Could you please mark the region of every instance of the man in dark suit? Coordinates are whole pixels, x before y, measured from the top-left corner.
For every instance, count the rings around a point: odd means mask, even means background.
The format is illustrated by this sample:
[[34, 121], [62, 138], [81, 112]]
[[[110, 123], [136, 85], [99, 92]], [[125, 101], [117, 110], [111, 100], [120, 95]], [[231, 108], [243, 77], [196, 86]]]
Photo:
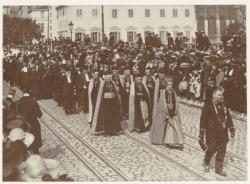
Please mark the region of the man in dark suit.
[[213, 99], [205, 103], [202, 112], [200, 120], [200, 133], [199, 135], [200, 141], [205, 142], [204, 137], [206, 134], [206, 144], [207, 148], [206, 150], [204, 162], [205, 172], [209, 172], [210, 166], [209, 168], [211, 158], [215, 152], [216, 154], [215, 172], [222, 176], [227, 176], [226, 172], [223, 171], [223, 163], [226, 151], [226, 146], [229, 140], [228, 135], [228, 129], [233, 139], [235, 135], [235, 130], [231, 116], [229, 110], [225, 107], [223, 103], [224, 99], [224, 88], [216, 88], [213, 92]]
[[90, 77], [88, 73], [87, 72], [87, 66], [83, 66], [81, 69], [79, 65], [77, 65], [77, 75], [75, 84], [76, 92], [76, 96], [78, 105], [81, 110], [83, 110], [84, 113], [87, 113], [88, 111], [88, 84], [90, 80]]
[[73, 78], [74, 78], [72, 74], [73, 74], [72, 69], [71, 71], [70, 66], [67, 66], [66, 69], [65, 75], [63, 76], [62, 81], [63, 81], [62, 92], [63, 106], [66, 114], [71, 114], [75, 112], [75, 104], [74, 87], [74, 82]]
[[17, 114], [18, 114], [24, 117], [31, 126], [31, 128], [30, 133], [31, 133], [35, 136], [35, 140], [34, 141], [30, 147], [34, 154], [39, 154], [39, 148], [42, 146], [41, 129], [39, 121], [36, 119], [42, 117], [42, 113], [38, 104], [34, 98], [30, 96], [29, 91], [31, 90], [27, 89], [25, 89], [23, 90], [24, 94], [23, 96], [18, 102]]
[[203, 51], [207, 51], [210, 46], [210, 42], [208, 37], [203, 30], [202, 32], [201, 30], [201, 36], [202, 34], [201, 39], [201, 48], [198, 50]]
[[171, 33], [167, 33], [168, 49], [173, 49], [174, 47], [174, 40], [172, 36], [171, 37]]

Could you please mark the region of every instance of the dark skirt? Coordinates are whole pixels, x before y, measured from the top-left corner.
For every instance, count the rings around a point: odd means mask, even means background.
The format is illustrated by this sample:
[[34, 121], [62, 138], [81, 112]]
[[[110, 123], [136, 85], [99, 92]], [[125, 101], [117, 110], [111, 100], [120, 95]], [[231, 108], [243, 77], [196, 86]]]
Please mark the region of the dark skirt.
[[139, 99], [135, 99], [135, 129], [140, 132], [142, 132], [146, 131], [145, 123], [142, 116], [140, 101]]

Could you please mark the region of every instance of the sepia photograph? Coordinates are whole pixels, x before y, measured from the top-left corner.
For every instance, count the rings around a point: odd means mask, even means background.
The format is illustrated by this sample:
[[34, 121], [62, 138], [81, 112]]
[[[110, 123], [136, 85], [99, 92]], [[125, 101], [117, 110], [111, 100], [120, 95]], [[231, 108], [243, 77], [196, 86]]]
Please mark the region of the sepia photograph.
[[163, 4], [122, 4], [116, 3], [110, 4], [100, 1], [96, 4], [68, 4], [63, 1], [57, 4], [36, 4], [34, 0], [32, 4], [2, 4], [2, 64], [2, 182], [14, 181], [25, 182], [122, 182], [218, 181], [248, 181], [247, 84], [246, 45], [247, 41], [246, 4], [198, 4]]

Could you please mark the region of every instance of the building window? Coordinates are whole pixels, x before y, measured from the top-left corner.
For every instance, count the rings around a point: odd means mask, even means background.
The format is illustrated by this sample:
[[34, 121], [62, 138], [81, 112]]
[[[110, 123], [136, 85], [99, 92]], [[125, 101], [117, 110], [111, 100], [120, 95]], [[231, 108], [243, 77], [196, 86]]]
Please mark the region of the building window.
[[127, 41], [130, 42], [134, 42], [136, 34], [136, 32], [134, 31], [128, 31], [127, 34]]
[[92, 15], [93, 17], [97, 17], [98, 13], [98, 10], [96, 9], [92, 9]]
[[112, 9], [112, 18], [117, 18], [117, 9]]
[[173, 9], [173, 17], [177, 17], [178, 16], [178, 12], [177, 9]]
[[128, 17], [133, 17], [133, 9], [128, 9]]
[[63, 17], [65, 15], [65, 11], [63, 9]]
[[50, 19], [50, 24], [52, 24], [52, 19]]
[[52, 31], [52, 26], [50, 26], [50, 31]]
[[145, 9], [145, 17], [150, 17], [150, 9]]
[[185, 17], [189, 17], [190, 15], [189, 9], [185, 9]]
[[79, 9], [75, 11], [77, 12], [76, 13], [77, 17], [82, 17], [82, 11], [83, 10]]
[[160, 9], [160, 17], [165, 17], [165, 10], [164, 9]]
[[91, 32], [91, 43], [96, 44], [98, 42], [100, 42], [100, 32]]
[[41, 18], [44, 18], [44, 11], [41, 11]]
[[50, 17], [52, 17], [52, 13], [50, 11]]
[[114, 37], [115, 42], [118, 42], [120, 39], [120, 32], [111, 32], [111, 35], [115, 36]]
[[51, 32], [50, 35], [51, 39], [53, 35], [52, 34]]

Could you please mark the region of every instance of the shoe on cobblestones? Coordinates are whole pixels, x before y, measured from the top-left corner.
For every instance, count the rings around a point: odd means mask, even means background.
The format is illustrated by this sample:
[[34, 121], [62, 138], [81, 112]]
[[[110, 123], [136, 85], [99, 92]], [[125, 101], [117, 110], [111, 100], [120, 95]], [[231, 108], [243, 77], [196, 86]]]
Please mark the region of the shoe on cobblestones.
[[216, 162], [215, 165], [215, 173], [225, 177], [227, 176], [227, 174], [224, 170], [223, 172], [223, 163], [221, 162]]
[[228, 174], [224, 171], [222, 170], [220, 171], [216, 171], [216, 174], [220, 175], [224, 177], [228, 176], [226, 175]]

